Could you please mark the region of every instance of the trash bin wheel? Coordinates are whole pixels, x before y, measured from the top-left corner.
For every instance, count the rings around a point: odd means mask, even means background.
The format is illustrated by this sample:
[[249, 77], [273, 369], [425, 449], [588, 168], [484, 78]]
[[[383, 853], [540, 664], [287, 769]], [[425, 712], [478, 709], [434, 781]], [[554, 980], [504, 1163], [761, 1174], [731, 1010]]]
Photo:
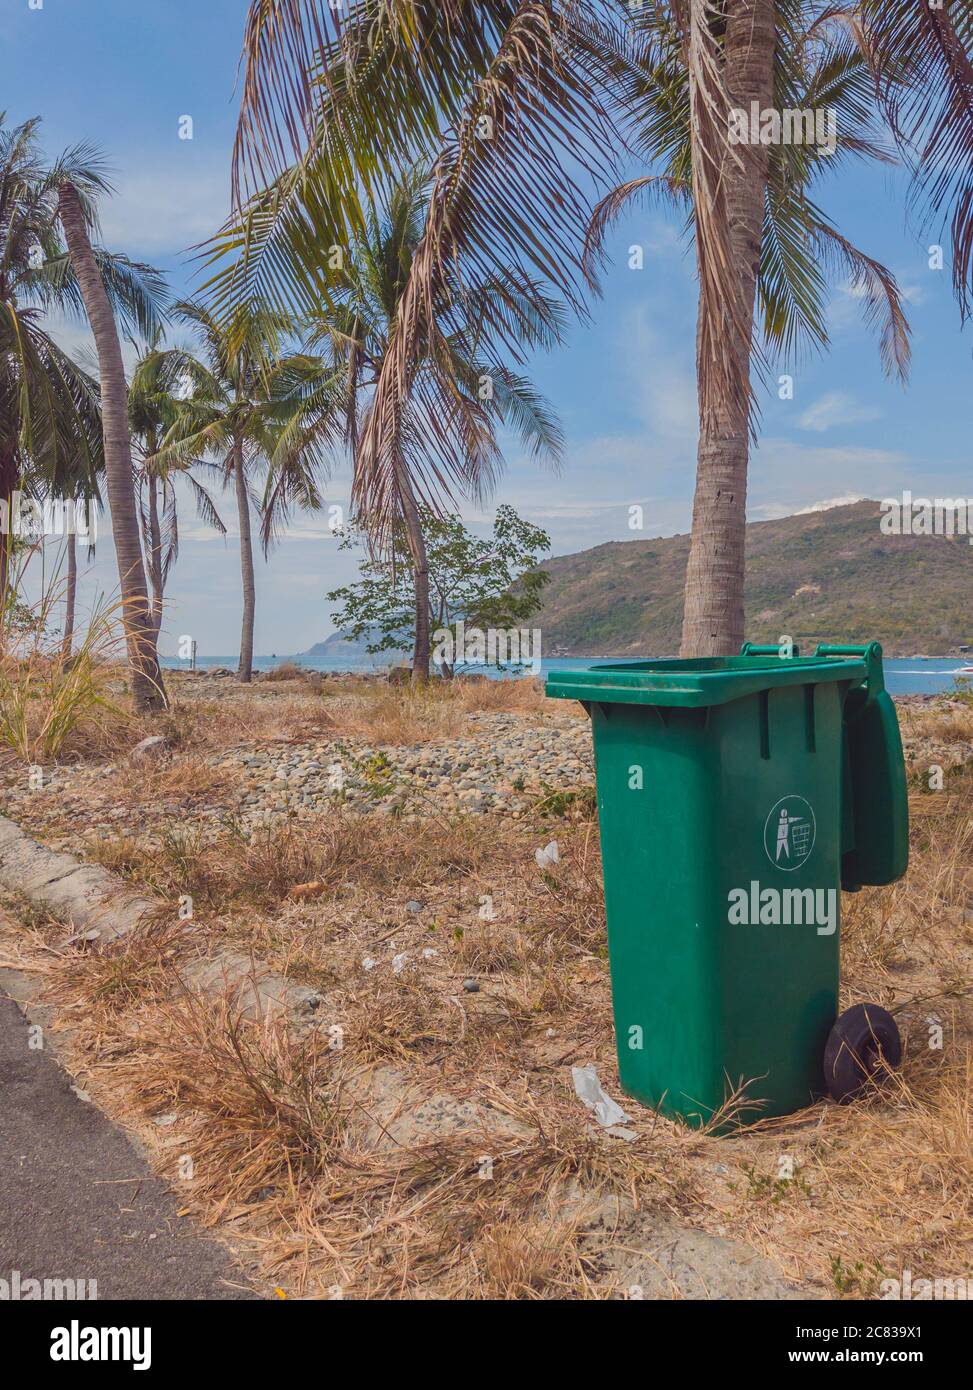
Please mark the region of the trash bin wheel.
[[825, 1080], [832, 1098], [839, 1103], [847, 1103], [861, 1095], [871, 1085], [880, 1085], [901, 1062], [902, 1049], [898, 1028], [890, 1013], [875, 1003], [854, 1005], [840, 1015], [831, 1029], [825, 1050], [824, 1061]]

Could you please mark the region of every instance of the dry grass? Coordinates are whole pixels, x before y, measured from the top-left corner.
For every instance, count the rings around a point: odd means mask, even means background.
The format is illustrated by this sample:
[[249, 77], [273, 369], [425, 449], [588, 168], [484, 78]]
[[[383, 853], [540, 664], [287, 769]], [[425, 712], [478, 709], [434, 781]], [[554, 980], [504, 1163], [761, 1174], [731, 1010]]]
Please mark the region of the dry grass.
[[[201, 759], [234, 747], [260, 747], [332, 739], [346, 734], [366, 738], [373, 744], [406, 745], [445, 740], [466, 732], [471, 713], [505, 711], [527, 715], [552, 712], [540, 681], [531, 679], [433, 681], [421, 688], [389, 686], [384, 680], [351, 676], [325, 679], [285, 662], [259, 683], [244, 686], [231, 678], [216, 680], [180, 671], [165, 672], [170, 709], [152, 717], [137, 716], [132, 710], [125, 669], [114, 650], [103, 652], [93, 638], [91, 650], [84, 649], [67, 673], [53, 654], [36, 652], [27, 660], [7, 660], [0, 670], [0, 740], [20, 762], [123, 762], [126, 754], [147, 734], [165, 735], [176, 754]], [[558, 705], [556, 716], [570, 718], [574, 712]], [[111, 643], [117, 644], [117, 633], [110, 627]]]
[[400, 745], [443, 740], [457, 736], [463, 730], [467, 712], [451, 691], [434, 686], [418, 690], [408, 686], [398, 688], [375, 685], [351, 699], [342, 699], [334, 714], [340, 733], [361, 735], [378, 744]]
[[[18, 944], [21, 962], [42, 969], [64, 1017], [73, 1021], [83, 1083], [130, 1123], [140, 1115], [160, 1166], [199, 1217], [246, 1241], [265, 1277], [308, 1296], [501, 1298], [606, 1297], [616, 1293], [615, 1277], [599, 1260], [600, 1240], [624, 1241], [653, 1212], [740, 1240], [806, 1289], [831, 1297], [864, 1297], [908, 1266], [914, 1276], [967, 1276], [973, 1264], [973, 918], [973, 773], [953, 773], [948, 792], [913, 796], [912, 865], [904, 883], [847, 896], [843, 903], [843, 1005], [872, 998], [894, 1011], [905, 1039], [904, 1065], [892, 1089], [846, 1108], [825, 1104], [721, 1138], [688, 1130], [632, 1105], [633, 1144], [612, 1141], [593, 1129], [571, 1091], [570, 1065], [594, 1063], [608, 1092], [617, 1095], [597, 829], [588, 808], [553, 804], [543, 821], [362, 820], [340, 812], [244, 838], [230, 825], [206, 840], [188, 825], [153, 843], [130, 838], [100, 846], [99, 857], [169, 901], [191, 892], [197, 916], [187, 927], [157, 925], [123, 944], [79, 957], [42, 926]], [[212, 952], [228, 944], [320, 990], [319, 1028], [302, 1035], [244, 1021], [233, 997], [204, 1000], [175, 991], [175, 968], [186, 953]], [[418, 1104], [444, 1094], [470, 1109], [458, 1130], [399, 1130]], [[630, 1226], [596, 1239], [586, 1213], [605, 1194], [629, 1204]], [[400, 705], [400, 693], [376, 687], [325, 701], [333, 710], [343, 700]], [[560, 861], [542, 873], [533, 850], [557, 837]], [[312, 899], [294, 901], [290, 889], [312, 879], [322, 886]], [[186, 1181], [178, 1164], [188, 1154], [194, 1177]]]
[[283, 662], [267, 672], [266, 679], [272, 681], [283, 681], [306, 680], [307, 676], [303, 668], [293, 662]]
[[424, 687], [393, 687], [380, 683], [361, 683], [351, 698], [343, 697], [336, 702], [335, 719], [340, 732], [359, 734], [378, 744], [403, 745], [448, 739], [464, 733], [469, 714], [476, 712], [504, 711], [539, 714], [545, 707], [542, 682], [534, 679], [432, 681]]
[[326, 1041], [314, 1030], [296, 1041], [279, 1018], [258, 1024], [245, 1022], [234, 998], [203, 999], [187, 994], [172, 1004], [151, 1010], [140, 1027], [139, 1050], [119, 1063], [119, 1079], [139, 1106], [151, 1117], [177, 1110], [191, 1118], [181, 1137], [181, 1158], [192, 1157], [193, 1200], [215, 1203], [208, 1220], [217, 1221], [228, 1203], [248, 1202], [268, 1187], [289, 1190], [313, 1180], [341, 1156], [347, 1129], [347, 1105], [342, 1101], [342, 1077]]
[[390, 895], [427, 874], [467, 874], [490, 853], [469, 822], [403, 824], [392, 820], [364, 830], [359, 818], [338, 808], [333, 813], [303, 823], [285, 822], [261, 828], [247, 835], [231, 823], [207, 838], [197, 826], [171, 823], [158, 841], [129, 838], [90, 841], [89, 856], [168, 899], [190, 892], [199, 904], [212, 907], [251, 906], [270, 911], [286, 907], [291, 889], [315, 881], [331, 896], [351, 881], [373, 895]]
[[221, 752], [231, 747], [295, 742], [333, 736], [334, 723], [324, 701], [309, 688], [285, 686], [286, 693], [274, 692], [273, 697], [261, 692], [261, 687], [244, 686], [228, 679], [220, 696], [201, 695], [197, 687], [170, 681], [171, 712], [158, 731], [168, 734], [178, 748], [199, 753]]
[[296, 1036], [279, 1023], [245, 1023], [233, 998], [202, 999], [179, 992], [150, 999], [141, 987], [125, 993], [133, 1008], [120, 1010], [121, 992], [104, 986], [117, 978], [124, 959], [126, 979], [143, 981], [168, 967], [168, 994], [175, 988], [169, 953], [172, 941], [156, 931], [106, 953], [117, 958], [110, 970], [102, 956], [74, 957], [66, 970], [48, 969], [52, 995], [73, 1021], [75, 1055], [94, 1064], [84, 1083], [114, 1114], [143, 1116], [143, 1137], [186, 1208], [206, 1223], [234, 1233], [260, 1264], [262, 1275], [295, 1293], [326, 1297], [334, 1290], [356, 1297], [584, 1297], [594, 1294], [592, 1253], [585, 1248], [585, 1207], [578, 1194], [591, 1189], [622, 1195], [637, 1188], [644, 1199], [671, 1208], [689, 1190], [671, 1155], [664, 1164], [643, 1147], [605, 1146], [570, 1103], [540, 1107], [522, 1085], [504, 1094], [482, 1075], [477, 1086], [494, 1115], [507, 1119], [508, 1133], [474, 1125], [449, 1135], [416, 1138], [406, 1146], [376, 1145], [365, 1138], [375, 1113], [362, 1082], [368, 1064], [347, 1039], [343, 1050], [331, 1049], [325, 1029]]

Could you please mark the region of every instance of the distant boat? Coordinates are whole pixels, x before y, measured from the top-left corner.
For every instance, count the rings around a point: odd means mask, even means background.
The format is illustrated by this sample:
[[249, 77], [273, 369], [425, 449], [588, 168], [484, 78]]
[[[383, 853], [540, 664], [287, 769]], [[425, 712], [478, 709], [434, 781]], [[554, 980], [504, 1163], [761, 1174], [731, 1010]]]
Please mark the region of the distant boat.
[[973, 665], [967, 665], [959, 668], [958, 674], [969, 675], [973, 675]]

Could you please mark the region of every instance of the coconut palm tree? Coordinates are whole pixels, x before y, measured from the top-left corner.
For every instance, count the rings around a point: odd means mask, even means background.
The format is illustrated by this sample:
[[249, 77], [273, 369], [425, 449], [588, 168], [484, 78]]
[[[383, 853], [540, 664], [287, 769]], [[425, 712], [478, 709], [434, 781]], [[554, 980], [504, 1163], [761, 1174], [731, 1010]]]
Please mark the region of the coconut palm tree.
[[[593, 172], [614, 183], [617, 139], [604, 98], [606, 67], [616, 60], [610, 33], [622, 22], [609, 0], [591, 6], [498, 0], [472, 7], [463, 0], [363, 1], [337, 20], [325, 0], [294, 6], [271, 2], [252, 5], [245, 44], [246, 70], [237, 162], [238, 187], [255, 192], [212, 248], [216, 269], [207, 291], [214, 313], [224, 315], [246, 294], [258, 294], [306, 319], [332, 306], [341, 283], [340, 260], [366, 232], [372, 207], [387, 208], [402, 169], [424, 163], [431, 171], [420, 236], [402, 284], [373, 400], [355, 449], [364, 487], [400, 473], [412, 367], [451, 332], [436, 316], [454, 312], [454, 285], [509, 285], [517, 295], [544, 281], [571, 309], [585, 311], [581, 249], [591, 210], [583, 185]], [[512, 350], [506, 313], [498, 307], [479, 324], [478, 353], [487, 360], [502, 363]], [[291, 148], [280, 131], [294, 132]]]
[[520, 282], [510, 273], [476, 284], [462, 284], [453, 272], [443, 276], [435, 309], [436, 332], [420, 342], [408, 366], [408, 388], [400, 404], [396, 451], [376, 468], [376, 455], [362, 447], [371, 427], [378, 388], [386, 371], [415, 258], [420, 250], [433, 180], [421, 167], [406, 172], [394, 186], [385, 214], [369, 211], [364, 234], [354, 241], [332, 297], [332, 308], [311, 318], [308, 346], [322, 349], [335, 369], [339, 395], [334, 404], [344, 422], [344, 439], [353, 464], [353, 503], [358, 517], [374, 540], [387, 541], [399, 523], [406, 537], [415, 593], [413, 681], [427, 680], [430, 666], [429, 566], [421, 516], [444, 498], [452, 501], [457, 492], [480, 500], [489, 492], [504, 461], [496, 432], [503, 424], [516, 429], [526, 450], [538, 461], [557, 464], [564, 437], [549, 406], [526, 379], [489, 351], [489, 327], [502, 318], [511, 355], [559, 341], [566, 321], [562, 306], [530, 282]]
[[[100, 417], [97, 386], [44, 329], [43, 310], [69, 306], [75, 286], [64, 273], [63, 250], [55, 229], [56, 196], [36, 144], [37, 120], [9, 130], [0, 114], [0, 507], [7, 518], [16, 491], [40, 496], [52, 479], [76, 469], [93, 476], [100, 463]], [[11, 534], [6, 524], [0, 527], [0, 596], [7, 590]]]
[[[749, 447], [755, 431], [751, 367], [767, 368], [773, 355], [791, 356], [828, 346], [827, 301], [835, 279], [849, 281], [866, 318], [877, 326], [885, 371], [904, 380], [910, 356], [908, 326], [894, 277], [885, 267], [848, 242], [813, 198], [815, 183], [850, 159], [892, 160], [874, 127], [873, 75], [842, 14], [799, 0], [782, 0], [776, 15], [784, 29], [772, 45], [772, 93], [751, 97], [723, 110], [750, 113], [750, 100], [762, 110], [826, 112], [834, 121], [834, 144], [778, 142], [757, 147], [737, 144], [738, 160], [727, 159], [713, 216], [730, 215], [716, 204], [733, 198], [731, 276], [723, 272], [707, 291], [708, 254], [696, 206], [708, 198], [695, 171], [693, 141], [694, 79], [685, 59], [685, 39], [672, 14], [660, 9], [632, 12], [632, 67], [625, 83], [639, 156], [654, 172], [619, 185], [596, 209], [588, 244], [587, 269], [593, 278], [608, 226], [635, 200], [661, 197], [677, 210], [688, 235], [695, 235], [700, 284], [696, 366], [700, 421], [693, 531], [687, 575], [682, 650], [689, 656], [738, 650], [743, 637], [744, 538]], [[757, 180], [760, 215], [757, 229], [733, 180]], [[728, 19], [724, 47], [736, 41]], [[731, 279], [737, 303], [725, 293]]]
[[[623, 77], [639, 145], [656, 159], [657, 186], [689, 202], [699, 284], [696, 349], [700, 434], [683, 628], [682, 654], [696, 656], [737, 651], [743, 635], [745, 504], [750, 442], [755, 432], [753, 365], [766, 366], [765, 350], [827, 344], [821, 297], [831, 270], [849, 277], [868, 317], [879, 326], [885, 369], [904, 378], [909, 360], [908, 327], [893, 276], [847, 241], [809, 196], [814, 181], [841, 156], [888, 158], [869, 126], [884, 107], [904, 145], [919, 136], [926, 142], [918, 163], [917, 188], [953, 205], [956, 248], [968, 254], [958, 279], [968, 278], [973, 237], [973, 118], [969, 13], [961, 21], [966, 53], [948, 19], [940, 23], [939, 8], [869, 0], [840, 7], [808, 0], [671, 1], [630, 15], [637, 39], [635, 63]], [[823, 161], [821, 145], [779, 143], [773, 135], [739, 140], [740, 114], [816, 110], [837, 117], [836, 154]], [[946, 156], [951, 174], [933, 177], [925, 170], [931, 155]], [[937, 105], [944, 117], [930, 135], [927, 118]], [[650, 181], [636, 179], [634, 187], [644, 192]], [[610, 199], [600, 214], [617, 211]]]
[[948, 226], [952, 250], [953, 285], [964, 318], [973, 304], [973, 9], [967, 4], [912, 4], [910, 0], [860, 0], [855, 9], [864, 54], [872, 70], [881, 104], [913, 176], [913, 211], [918, 212], [926, 226]]
[[[321, 504], [313, 482], [315, 466], [327, 456], [320, 449], [329, 427], [328, 392], [336, 377], [323, 363], [303, 353], [286, 351], [295, 334], [293, 320], [256, 301], [242, 302], [222, 324], [201, 304], [186, 302], [174, 306], [174, 314], [199, 332], [202, 355], [174, 349], [165, 354], [171, 370], [185, 381], [188, 390], [154, 457], [155, 468], [185, 468], [204, 459], [217, 463], [225, 483], [232, 483], [237, 504], [243, 601], [239, 679], [251, 681], [255, 608], [252, 506], [262, 513], [264, 544], [269, 547], [290, 503], [296, 499], [309, 508]], [[250, 484], [262, 469], [269, 475], [265, 502], [251, 499]]]
[[[245, 79], [237, 142], [236, 179], [241, 212], [214, 248], [220, 267], [211, 285], [218, 308], [248, 290], [310, 312], [333, 291], [316, 248], [348, 246], [364, 224], [366, 207], [403, 165], [419, 157], [435, 160], [436, 180], [426, 223], [361, 451], [370, 467], [387, 466], [396, 449], [400, 406], [419, 341], [433, 329], [437, 281], [449, 266], [533, 270], [581, 308], [575, 238], [587, 212], [577, 173], [610, 176], [630, 118], [633, 69], [624, 8], [607, 0], [490, 0], [474, 7], [459, 0], [360, 0], [336, 17], [327, 0], [252, 0], [244, 44]], [[879, 97], [904, 146], [918, 145], [916, 193], [953, 218], [954, 274], [966, 293], [973, 274], [973, 43], [969, 8], [914, 5], [909, 0], [865, 0], [843, 7], [788, 0], [660, 0], [626, 9], [637, 30], [655, 29], [677, 79], [690, 144], [677, 189], [687, 191], [699, 279], [697, 344], [700, 438], [683, 648], [694, 655], [733, 650], [741, 635], [746, 476], [753, 414], [751, 368], [760, 348], [754, 321], [794, 247], [777, 247], [777, 270], [764, 273], [768, 203], [793, 171], [768, 145], [731, 142], [731, 111], [773, 108], [794, 74], [805, 88], [816, 42], [835, 48], [834, 27], [845, 24], [873, 71]], [[894, 324], [885, 344], [904, 366], [904, 327], [891, 279], [828, 230], [813, 229], [805, 217], [798, 257], [813, 262], [816, 243], [850, 264], [874, 309]], [[870, 107], [856, 78], [856, 125], [861, 126]], [[666, 75], [644, 54], [633, 76]], [[631, 138], [644, 138], [651, 115], [643, 115]]]
[[[167, 707], [148, 598], [138, 524], [129, 433], [127, 387], [118, 330], [106, 280], [89, 237], [97, 222], [92, 194], [109, 191], [109, 186], [93, 162], [93, 151], [87, 150], [67, 156], [53, 171], [57, 190], [58, 214], [67, 245], [70, 267], [74, 272], [96, 347], [99, 364], [106, 483], [119, 576], [123, 618], [134, 702], [139, 711], [150, 712]], [[156, 330], [155, 318], [142, 325], [149, 332]]]
[[[161, 463], [156, 456], [165, 436], [176, 424], [184, 407], [187, 379], [182, 353], [164, 348], [161, 330], [145, 345], [131, 376], [128, 395], [129, 419], [136, 474], [137, 499], [148, 581], [151, 589], [151, 622], [156, 641], [161, 627], [165, 586], [172, 566], [178, 556], [179, 540], [176, 477], [181, 475], [192, 491], [200, 518], [222, 535], [227, 532], [209, 490], [195, 477], [188, 463], [178, 467]], [[206, 463], [200, 459], [195, 465], [202, 468]]]
[[[53, 311], [81, 317], [85, 311], [85, 296], [75, 262], [68, 253], [59, 224], [62, 184], [70, 180], [85, 228], [96, 226], [94, 199], [108, 189], [99, 158], [89, 147], [77, 147], [49, 165], [39, 148], [37, 118], [9, 130], [0, 115], [0, 370], [0, 504], [7, 503], [17, 488], [40, 495], [74, 476], [91, 480], [103, 465], [103, 428], [98, 390], [89, 376], [64, 353], [43, 326], [43, 313]], [[153, 331], [164, 294], [162, 279], [150, 268], [87, 243], [87, 256], [108, 307], [135, 329]], [[0, 531], [0, 593], [6, 587], [9, 537]], [[151, 696], [148, 685], [141, 682], [136, 695]]]

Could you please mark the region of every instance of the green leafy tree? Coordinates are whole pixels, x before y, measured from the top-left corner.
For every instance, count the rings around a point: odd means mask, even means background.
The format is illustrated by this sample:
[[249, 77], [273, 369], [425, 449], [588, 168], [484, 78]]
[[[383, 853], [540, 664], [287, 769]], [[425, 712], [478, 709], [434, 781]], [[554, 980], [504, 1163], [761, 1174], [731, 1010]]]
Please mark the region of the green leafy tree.
[[[420, 518], [428, 556], [427, 627], [431, 634], [448, 631], [454, 635], [460, 619], [469, 628], [512, 629], [525, 622], [541, 607], [541, 592], [549, 577], [538, 565], [539, 559], [550, 547], [549, 534], [520, 517], [508, 504], [497, 508], [491, 536], [481, 539], [467, 530], [457, 515], [440, 515], [421, 507]], [[326, 598], [340, 606], [331, 615], [338, 629], [356, 639], [369, 638], [366, 649], [371, 653], [407, 651], [413, 647], [416, 621], [416, 594], [408, 535], [402, 522], [394, 528], [390, 550], [362, 561], [360, 581], [329, 592]], [[341, 542], [341, 549], [353, 548], [365, 539], [359, 527], [348, 529]], [[452, 675], [451, 663], [443, 662], [443, 675]]]

